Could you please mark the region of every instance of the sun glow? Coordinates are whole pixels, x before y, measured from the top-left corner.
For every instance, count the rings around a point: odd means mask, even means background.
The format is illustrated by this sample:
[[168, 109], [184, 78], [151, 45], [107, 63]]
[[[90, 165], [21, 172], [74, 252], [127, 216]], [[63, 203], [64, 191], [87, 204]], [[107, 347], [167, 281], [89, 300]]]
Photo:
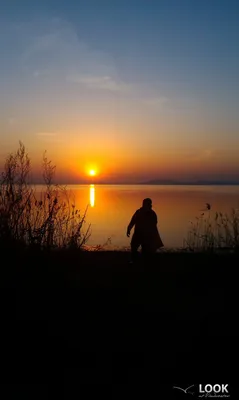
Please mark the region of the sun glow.
[[89, 172], [90, 177], [91, 176], [95, 176], [96, 175], [96, 171], [94, 169], [90, 169]]

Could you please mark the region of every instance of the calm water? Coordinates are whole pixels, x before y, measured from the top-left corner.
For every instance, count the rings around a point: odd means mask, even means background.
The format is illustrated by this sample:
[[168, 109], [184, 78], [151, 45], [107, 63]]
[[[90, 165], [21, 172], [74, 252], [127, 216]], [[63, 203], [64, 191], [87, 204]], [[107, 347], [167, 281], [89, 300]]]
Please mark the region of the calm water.
[[214, 211], [230, 212], [232, 207], [238, 208], [239, 204], [239, 186], [192, 186], [134, 185], [69, 185], [67, 188], [75, 198], [76, 207], [83, 211], [89, 203], [86, 221], [86, 225], [91, 223], [91, 236], [87, 245], [102, 245], [106, 242], [108, 238], [111, 238], [111, 244], [108, 248], [128, 247], [131, 239], [126, 237], [126, 229], [133, 213], [141, 206], [143, 198], [150, 197], [153, 202], [153, 208], [157, 214], [158, 218], [158, 227], [164, 243], [167, 248], [183, 246], [183, 240], [186, 238], [189, 227], [190, 221], [195, 221], [195, 218], [201, 214], [201, 211], [205, 206], [206, 201], [211, 204]]

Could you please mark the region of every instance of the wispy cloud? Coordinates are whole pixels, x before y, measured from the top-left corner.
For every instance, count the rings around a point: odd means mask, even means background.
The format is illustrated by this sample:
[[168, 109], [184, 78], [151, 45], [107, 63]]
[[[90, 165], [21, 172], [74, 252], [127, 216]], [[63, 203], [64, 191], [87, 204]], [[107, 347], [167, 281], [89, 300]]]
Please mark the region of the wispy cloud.
[[31, 38], [27, 45], [22, 52], [22, 64], [23, 68], [31, 73], [34, 77], [38, 78], [42, 76], [49, 75], [55, 78], [61, 79], [62, 84], [66, 81], [84, 85], [89, 88], [100, 89], [118, 92], [126, 92], [130, 90], [130, 85], [123, 81], [119, 76], [119, 72], [112, 57], [108, 54], [102, 51], [91, 48], [83, 41], [79, 37], [73, 25], [59, 19], [49, 19], [48, 21], [40, 22], [34, 27], [31, 25], [25, 28]]
[[209, 149], [191, 150], [192, 151], [188, 150], [187, 153], [188, 154], [185, 154], [186, 159], [195, 162], [205, 162], [215, 157], [216, 155], [216, 150], [207, 148]]
[[130, 91], [131, 89], [131, 85], [125, 83], [119, 80], [118, 81], [113, 78], [109, 76], [99, 76], [75, 74], [76, 75], [71, 75], [67, 76], [67, 81], [75, 83], [82, 84], [90, 88], [94, 89], [98, 89], [107, 90], [115, 92], [121, 92], [125, 93]]
[[40, 77], [49, 75], [50, 72], [47, 70], [36, 70], [33, 72], [33, 76], [36, 78], [39, 78]]
[[50, 20], [39, 21], [34, 27], [32, 24], [24, 28], [27, 32], [27, 37], [31, 37], [24, 49], [22, 53], [22, 65], [25, 71], [39, 80], [46, 77], [53, 80], [57, 80], [59, 85], [72, 84], [74, 83], [80, 87], [83, 86], [91, 90], [102, 90], [121, 94], [130, 95], [151, 107], [160, 107], [170, 100], [164, 95], [152, 95], [152, 90], [140, 83], [129, 82], [122, 77], [121, 72], [114, 59], [110, 54], [98, 49], [93, 48], [80, 38], [74, 26], [63, 20], [59, 19], [48, 19]]
[[205, 149], [202, 154], [202, 157], [205, 158], [211, 158], [209, 157], [213, 156], [214, 151], [213, 153], [213, 151], [209, 149]]
[[42, 132], [38, 132], [35, 134], [38, 138], [39, 140], [44, 142], [47, 143], [55, 143], [53, 144], [61, 143], [65, 141], [65, 136], [62, 134], [57, 133], [59, 132], [43, 131]]
[[202, 150], [197, 154], [196, 159], [203, 162], [204, 161], [210, 160], [216, 157], [217, 153], [214, 149], [204, 149]]
[[147, 105], [154, 107], [161, 107], [170, 101], [171, 100], [167, 97], [163, 96], [158, 96], [160, 97], [156, 97], [148, 98], [144, 99], [144, 103]]
[[12, 116], [10, 118], [9, 116], [8, 123], [11, 127], [12, 126], [16, 125], [18, 123], [18, 119]]
[[55, 132], [38, 132], [37, 131], [36, 136], [43, 137], [56, 137], [57, 135], [57, 133]]

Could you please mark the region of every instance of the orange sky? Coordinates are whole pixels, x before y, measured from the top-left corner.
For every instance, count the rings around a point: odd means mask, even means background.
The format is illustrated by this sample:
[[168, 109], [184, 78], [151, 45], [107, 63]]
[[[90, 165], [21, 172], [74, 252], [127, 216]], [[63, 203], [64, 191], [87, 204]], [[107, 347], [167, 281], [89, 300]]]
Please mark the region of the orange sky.
[[[87, 179], [88, 169], [95, 168], [98, 174], [93, 181], [120, 182], [140, 182], [155, 179], [206, 179], [239, 180], [239, 162], [238, 85], [233, 74], [237, 70], [235, 60], [226, 63], [217, 47], [219, 36], [215, 36], [215, 44], [211, 36], [211, 25], [206, 25], [211, 42], [202, 40], [201, 28], [196, 32], [194, 22], [188, 29], [187, 34], [180, 36], [177, 28], [171, 41], [172, 30], [169, 22], [168, 46], [153, 40], [162, 37], [161, 26], [156, 19], [155, 26], [159, 31], [155, 38], [150, 28], [150, 20], [156, 16], [147, 6], [141, 16], [143, 21], [148, 24], [149, 42], [142, 26], [138, 32], [140, 16], [132, 12], [128, 21], [136, 19], [134, 32], [130, 22], [123, 33], [120, 25], [108, 25], [108, 33], [90, 30], [87, 24], [81, 33], [79, 23], [80, 13], [64, 18], [65, 11], [60, 18], [46, 17], [44, 13], [36, 18], [34, 12], [27, 22], [23, 11], [19, 9], [21, 23], [16, 23], [9, 15], [7, 22], [0, 24], [0, 50], [6, 60], [0, 66], [0, 170], [7, 155], [17, 149], [21, 139], [31, 158], [35, 180], [41, 177], [40, 169], [44, 150], [57, 167], [57, 180], [66, 183], [79, 183]], [[233, 47], [234, 32], [225, 31], [225, 58], [229, 53], [228, 42], [232, 45], [230, 54], [233, 58], [237, 47]], [[176, 12], [174, 23], [181, 24]], [[189, 40], [193, 36], [189, 52]], [[220, 29], [217, 34], [224, 38]], [[148, 20], [144, 21], [147, 10]]]

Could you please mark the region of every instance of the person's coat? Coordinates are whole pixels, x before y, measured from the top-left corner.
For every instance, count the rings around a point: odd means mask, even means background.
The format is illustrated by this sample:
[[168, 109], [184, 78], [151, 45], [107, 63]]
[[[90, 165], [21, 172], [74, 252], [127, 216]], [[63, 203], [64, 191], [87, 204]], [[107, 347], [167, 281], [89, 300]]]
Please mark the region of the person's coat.
[[154, 252], [158, 249], [164, 246], [157, 227], [157, 216], [155, 212], [151, 209], [146, 210], [142, 207], [136, 211], [131, 220], [128, 228], [131, 229], [135, 225], [134, 233], [132, 237], [131, 244], [139, 245], [143, 246], [149, 250]]

